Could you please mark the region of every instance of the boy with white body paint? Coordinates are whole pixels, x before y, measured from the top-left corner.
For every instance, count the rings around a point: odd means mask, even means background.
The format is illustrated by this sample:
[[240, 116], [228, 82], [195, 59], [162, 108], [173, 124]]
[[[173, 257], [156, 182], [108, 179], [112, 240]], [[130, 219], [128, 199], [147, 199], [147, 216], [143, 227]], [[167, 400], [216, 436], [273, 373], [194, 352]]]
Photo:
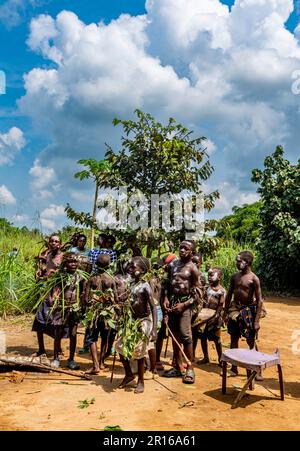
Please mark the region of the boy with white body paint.
[[[252, 268], [253, 256], [251, 252], [247, 251], [241, 251], [236, 258], [236, 265], [239, 271], [232, 276], [228, 293], [225, 300], [224, 321], [228, 323], [228, 332], [231, 336], [231, 349], [238, 348], [238, 343], [241, 336], [245, 337], [248, 345], [251, 350], [255, 347], [255, 340], [260, 327], [260, 320], [264, 315], [263, 304], [260, 281], [256, 274], [252, 272]], [[231, 375], [237, 375], [238, 371], [236, 366], [232, 366], [231, 371]], [[234, 296], [233, 302], [231, 297]]]
[[223, 308], [226, 294], [225, 290], [220, 283], [222, 275], [220, 268], [211, 268], [208, 272], [208, 279], [209, 285], [206, 289], [206, 300], [204, 304], [204, 307], [215, 311], [214, 316], [207, 321], [202, 327], [199, 334], [201, 341], [201, 345], [204, 357], [202, 360], [197, 362], [199, 364], [204, 364], [209, 363], [208, 346], [206, 341], [213, 341], [217, 350], [219, 365], [222, 353], [221, 332]]

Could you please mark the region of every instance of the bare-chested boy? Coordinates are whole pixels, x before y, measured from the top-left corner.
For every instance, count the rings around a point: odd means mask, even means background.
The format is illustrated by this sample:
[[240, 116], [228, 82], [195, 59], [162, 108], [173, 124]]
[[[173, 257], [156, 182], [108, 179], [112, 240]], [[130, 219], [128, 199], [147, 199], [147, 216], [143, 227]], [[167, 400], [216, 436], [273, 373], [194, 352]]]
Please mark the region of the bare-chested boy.
[[[262, 310], [262, 298], [260, 280], [252, 271], [253, 254], [248, 251], [241, 251], [236, 258], [236, 265], [239, 271], [232, 276], [229, 289], [225, 300], [224, 319], [228, 324], [228, 332], [231, 336], [231, 348], [238, 348], [238, 343], [241, 336], [245, 337], [248, 345], [252, 350], [255, 346], [256, 335], [260, 327], [260, 321]], [[237, 375], [238, 371], [236, 366], [231, 366], [232, 375]], [[235, 296], [232, 302], [232, 296]]]
[[[85, 299], [87, 303], [87, 308], [91, 307], [96, 303], [102, 303], [100, 308], [104, 308], [113, 304], [117, 305], [118, 296], [115, 282], [112, 276], [107, 273], [110, 263], [110, 255], [99, 254], [96, 261], [97, 273], [93, 274], [86, 286]], [[89, 346], [93, 363], [93, 367], [86, 372], [89, 374], [99, 374], [100, 369], [105, 369], [105, 365], [104, 361], [107, 353], [109, 329], [103, 318], [99, 318], [86, 329], [84, 346]], [[99, 333], [101, 338], [100, 353], [99, 362], [97, 356], [97, 344]], [[104, 294], [102, 295], [92, 294], [95, 290]]]
[[[133, 258], [131, 264], [131, 275], [133, 279], [130, 287], [132, 299], [132, 304], [131, 306], [133, 313], [135, 319], [140, 319], [144, 338], [142, 342], [137, 344], [133, 354], [133, 359], [137, 359], [138, 363], [138, 382], [134, 392], [136, 393], [140, 393], [144, 392], [144, 360], [147, 355], [149, 346], [149, 342], [155, 342], [157, 338], [157, 313], [153, 298], [153, 293], [149, 283], [140, 281], [142, 276], [149, 271], [150, 267], [148, 259], [140, 256]], [[122, 353], [124, 336], [121, 339], [116, 341], [116, 348], [120, 355], [120, 358], [125, 371], [125, 376], [118, 388], [124, 388], [135, 379], [131, 368], [129, 360], [124, 357]]]
[[[54, 338], [54, 331], [53, 320], [51, 312], [51, 307], [49, 297], [47, 297], [41, 304], [33, 322], [32, 331], [37, 332], [38, 346], [38, 351], [33, 354], [33, 356], [42, 356], [46, 354], [44, 342], [44, 334], [46, 334], [53, 338]], [[41, 284], [45, 283], [47, 279], [53, 275], [59, 268], [62, 262], [63, 257], [63, 253], [61, 250], [61, 242], [60, 237], [56, 234], [52, 234], [49, 239], [47, 252], [44, 253], [44, 265], [36, 274], [36, 280]]]
[[197, 362], [199, 364], [204, 364], [209, 363], [208, 346], [207, 341], [213, 341], [217, 350], [219, 365], [221, 365], [220, 361], [222, 353], [221, 332], [221, 328], [223, 321], [222, 316], [226, 292], [221, 283], [222, 272], [221, 272], [220, 268], [211, 268], [208, 272], [208, 279], [209, 285], [206, 290], [206, 300], [204, 304], [204, 307], [215, 311], [215, 315], [206, 322], [199, 334], [201, 341], [201, 345], [204, 357], [202, 360]]
[[84, 281], [82, 277], [77, 271], [79, 262], [76, 254], [67, 251], [63, 257], [59, 283], [55, 286], [50, 294], [49, 299], [53, 311], [52, 316], [52, 320], [54, 328], [54, 359], [51, 365], [56, 368], [60, 366], [59, 356], [61, 339], [64, 337], [66, 328], [70, 342], [69, 349], [69, 357], [67, 367], [73, 370], [77, 370], [81, 368], [74, 360], [74, 356], [76, 347], [77, 333], [77, 327], [79, 322], [82, 303], [82, 297], [84, 285]]
[[[195, 375], [192, 364], [193, 358], [193, 343], [191, 323], [192, 321], [192, 307], [195, 301], [195, 288], [199, 286], [199, 272], [196, 266], [191, 260], [195, 251], [195, 245], [193, 241], [185, 240], [180, 244], [179, 251], [179, 259], [172, 262], [169, 267], [169, 285], [165, 291], [165, 295], [163, 303], [163, 308], [169, 315], [169, 325], [170, 329], [179, 343], [183, 344], [185, 353], [190, 362], [187, 367], [182, 379], [184, 383], [192, 384], [195, 380]], [[180, 364], [182, 360], [179, 346], [173, 341], [174, 354], [175, 354], [176, 367], [164, 373], [164, 377], [181, 377], [183, 369]]]

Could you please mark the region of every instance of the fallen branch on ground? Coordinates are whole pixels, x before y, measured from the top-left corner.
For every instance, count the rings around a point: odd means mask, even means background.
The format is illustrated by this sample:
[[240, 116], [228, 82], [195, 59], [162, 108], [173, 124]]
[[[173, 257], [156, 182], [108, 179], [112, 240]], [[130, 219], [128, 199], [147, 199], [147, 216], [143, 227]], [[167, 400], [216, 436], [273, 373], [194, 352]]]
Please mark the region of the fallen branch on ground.
[[42, 370], [51, 372], [55, 372], [63, 374], [67, 374], [76, 377], [83, 378], [89, 380], [91, 380], [91, 378], [83, 372], [74, 372], [69, 370], [65, 370], [60, 368], [54, 368], [49, 365], [44, 364], [40, 363], [35, 363], [31, 361], [26, 359], [26, 357], [21, 357], [15, 358], [17, 357], [0, 356], [0, 362], [3, 362], [4, 364], [8, 364], [12, 366], [23, 367], [28, 367], [33, 368], [38, 370]]

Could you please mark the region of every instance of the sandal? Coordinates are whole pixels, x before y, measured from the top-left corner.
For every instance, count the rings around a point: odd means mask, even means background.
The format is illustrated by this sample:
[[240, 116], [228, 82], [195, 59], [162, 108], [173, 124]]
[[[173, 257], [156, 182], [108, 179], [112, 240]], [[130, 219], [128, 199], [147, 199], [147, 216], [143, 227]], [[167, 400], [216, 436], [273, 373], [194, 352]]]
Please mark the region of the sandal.
[[164, 377], [170, 378], [177, 377], [182, 377], [182, 373], [176, 368], [173, 368], [169, 370], [164, 372], [162, 375]]
[[162, 371], [164, 370], [164, 366], [162, 362], [156, 362], [155, 366], [156, 370]]
[[67, 366], [69, 369], [74, 370], [78, 370], [80, 369], [80, 365], [75, 362], [74, 360], [69, 360]]
[[182, 379], [182, 382], [186, 384], [193, 384], [195, 381], [195, 375], [194, 370], [190, 368], [191, 369], [187, 369]]

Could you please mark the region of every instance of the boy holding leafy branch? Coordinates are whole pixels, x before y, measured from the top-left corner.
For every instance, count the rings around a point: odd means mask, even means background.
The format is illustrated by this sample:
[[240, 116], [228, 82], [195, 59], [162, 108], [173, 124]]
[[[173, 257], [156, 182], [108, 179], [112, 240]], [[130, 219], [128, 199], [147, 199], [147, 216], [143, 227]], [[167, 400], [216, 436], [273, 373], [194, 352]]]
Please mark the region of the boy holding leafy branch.
[[149, 259], [141, 256], [133, 258], [131, 262], [131, 273], [133, 280], [130, 287], [130, 295], [128, 300], [124, 302], [123, 310], [120, 322], [120, 326], [118, 334], [119, 338], [116, 343], [116, 349], [119, 353], [125, 372], [125, 376], [118, 388], [125, 388], [135, 378], [130, 365], [130, 359], [138, 359], [138, 382], [134, 392], [139, 393], [144, 393], [144, 359], [147, 355], [150, 341], [153, 342], [157, 339], [157, 313], [152, 291], [146, 276], [150, 269]]
[[[117, 306], [118, 296], [115, 282], [113, 277], [109, 274], [110, 256], [103, 254], [99, 254], [96, 261], [97, 272], [92, 275], [86, 286], [85, 293], [85, 300], [87, 307], [84, 322], [87, 326], [84, 345], [89, 347], [93, 363], [93, 367], [85, 373], [89, 374], [99, 374], [100, 370], [105, 368], [104, 359], [107, 354], [108, 339], [109, 329], [115, 327], [115, 310]], [[97, 357], [97, 344], [99, 333], [101, 338], [100, 359], [100, 364]]]
[[51, 306], [52, 318], [54, 329], [54, 359], [51, 365], [56, 368], [60, 366], [59, 353], [61, 340], [63, 337], [65, 328], [67, 328], [70, 342], [70, 352], [67, 366], [72, 370], [77, 370], [81, 367], [74, 361], [74, 357], [76, 346], [77, 328], [80, 318], [82, 307], [82, 295], [84, 286], [84, 282], [87, 278], [87, 275], [78, 269], [79, 262], [76, 254], [67, 251], [63, 256], [61, 269], [52, 277], [51, 282], [54, 286], [49, 294], [49, 302]]

